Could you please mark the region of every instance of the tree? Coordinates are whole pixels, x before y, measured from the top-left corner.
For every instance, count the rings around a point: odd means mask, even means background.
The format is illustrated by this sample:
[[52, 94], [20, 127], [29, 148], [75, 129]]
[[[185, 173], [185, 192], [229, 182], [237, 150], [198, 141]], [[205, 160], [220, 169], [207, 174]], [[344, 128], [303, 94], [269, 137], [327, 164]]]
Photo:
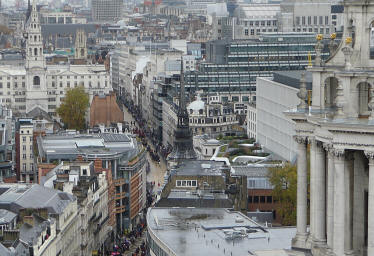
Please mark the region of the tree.
[[269, 182], [273, 185], [273, 189], [272, 196], [273, 194], [273, 199], [277, 201], [277, 213], [281, 218], [281, 225], [296, 225], [296, 216], [297, 194], [297, 169], [295, 165], [291, 165], [290, 163], [287, 163], [282, 167], [269, 168]]
[[84, 86], [80, 86], [75, 88], [69, 89], [66, 92], [66, 96], [60, 107], [56, 110], [63, 122], [68, 129], [73, 129], [80, 130], [85, 127], [85, 115], [86, 111], [89, 106], [89, 98], [88, 94], [84, 90]]

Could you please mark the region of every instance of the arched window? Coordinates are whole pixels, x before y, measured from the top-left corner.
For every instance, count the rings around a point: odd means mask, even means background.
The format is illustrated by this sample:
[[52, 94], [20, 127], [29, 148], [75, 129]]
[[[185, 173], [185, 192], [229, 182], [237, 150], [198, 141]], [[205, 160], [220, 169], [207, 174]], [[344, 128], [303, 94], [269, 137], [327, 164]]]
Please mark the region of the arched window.
[[373, 21], [370, 25], [369, 30], [370, 35], [369, 36], [369, 47], [370, 55], [370, 59], [374, 59], [374, 23]]
[[359, 93], [358, 95], [359, 99], [358, 101], [359, 105], [359, 116], [363, 117], [364, 116], [368, 116], [369, 114], [369, 110], [368, 105], [370, 98], [370, 94], [369, 96], [370, 90], [370, 85], [366, 82], [362, 82], [357, 85]]
[[37, 36], [35, 34], [34, 39], [35, 43], [37, 40]]
[[34, 48], [34, 56], [37, 56], [38, 54], [38, 49], [36, 48]]
[[34, 76], [33, 81], [33, 85], [36, 86], [40, 86], [40, 77], [38, 76]]
[[330, 107], [335, 107], [336, 90], [338, 85], [338, 80], [334, 77], [330, 77], [325, 80], [325, 107], [329, 108]]

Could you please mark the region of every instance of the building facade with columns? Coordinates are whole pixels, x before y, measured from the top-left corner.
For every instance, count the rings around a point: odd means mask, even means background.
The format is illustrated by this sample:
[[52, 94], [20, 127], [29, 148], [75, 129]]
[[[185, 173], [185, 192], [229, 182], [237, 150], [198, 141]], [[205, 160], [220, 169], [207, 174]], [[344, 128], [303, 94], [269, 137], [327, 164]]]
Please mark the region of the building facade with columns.
[[[344, 29], [342, 43], [336, 47], [335, 51], [326, 62], [321, 62], [320, 53], [322, 46], [322, 42], [318, 41], [316, 46], [317, 56], [313, 67], [309, 68], [313, 77], [312, 101], [309, 107], [306, 103], [307, 92], [305, 82], [301, 82], [298, 94], [300, 102], [296, 109], [290, 110], [284, 113], [295, 122], [295, 139], [298, 144], [297, 151], [297, 170], [298, 180], [297, 203], [297, 233], [292, 242], [294, 248], [299, 248], [311, 250], [313, 256], [326, 255], [344, 256], [351, 255], [359, 256], [374, 255], [374, 93], [374, 58], [370, 53], [370, 36], [374, 22], [374, 0], [344, 0]], [[308, 202], [308, 156], [308, 146], [310, 163], [310, 199]]]

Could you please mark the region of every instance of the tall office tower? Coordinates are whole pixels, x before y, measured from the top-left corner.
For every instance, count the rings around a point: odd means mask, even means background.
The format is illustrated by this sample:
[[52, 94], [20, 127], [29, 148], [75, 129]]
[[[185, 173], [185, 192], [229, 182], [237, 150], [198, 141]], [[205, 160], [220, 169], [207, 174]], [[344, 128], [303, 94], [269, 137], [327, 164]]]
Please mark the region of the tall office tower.
[[92, 0], [91, 4], [91, 8], [92, 16], [93, 21], [99, 21], [103, 22], [110, 21], [115, 21], [120, 19], [121, 17], [122, 12], [123, 8], [123, 0]]

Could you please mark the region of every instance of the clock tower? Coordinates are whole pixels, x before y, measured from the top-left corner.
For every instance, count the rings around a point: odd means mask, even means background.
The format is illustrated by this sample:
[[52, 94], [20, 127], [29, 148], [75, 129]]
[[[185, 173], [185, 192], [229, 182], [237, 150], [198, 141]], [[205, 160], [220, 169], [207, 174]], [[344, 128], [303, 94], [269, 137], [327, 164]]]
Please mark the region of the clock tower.
[[43, 41], [41, 32], [41, 28], [38, 10], [37, 12], [36, 0], [33, 0], [31, 12], [28, 20], [26, 26], [26, 30], [24, 34], [26, 41], [26, 82], [27, 86], [26, 97], [26, 112], [32, 111], [31, 110], [36, 107], [39, 107], [48, 113], [48, 108], [47, 104], [48, 100], [47, 94], [46, 75], [46, 65], [44, 56], [43, 51]]

